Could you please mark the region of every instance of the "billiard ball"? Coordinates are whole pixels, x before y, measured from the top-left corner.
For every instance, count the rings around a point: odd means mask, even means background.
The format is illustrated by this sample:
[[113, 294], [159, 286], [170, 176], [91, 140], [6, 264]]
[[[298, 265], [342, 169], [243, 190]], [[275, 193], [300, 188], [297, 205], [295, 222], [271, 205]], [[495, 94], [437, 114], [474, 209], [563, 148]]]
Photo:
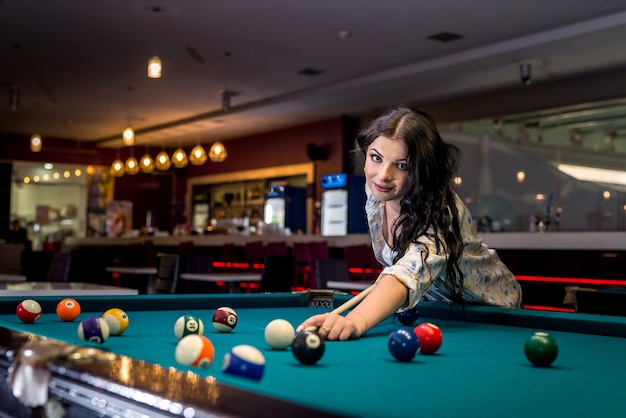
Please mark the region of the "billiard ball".
[[75, 299], [69, 298], [65, 298], [58, 303], [56, 309], [57, 316], [62, 320], [68, 322], [74, 321], [81, 313], [81, 307], [79, 303]]
[[325, 340], [315, 331], [304, 331], [296, 334], [292, 343], [292, 352], [294, 356], [300, 363], [308, 365], [314, 364], [321, 359], [325, 351]]
[[202, 335], [204, 332], [204, 326], [203, 321], [199, 318], [193, 315], [184, 315], [179, 317], [175, 323], [174, 330], [175, 335], [177, 339], [181, 339], [185, 336], [191, 334], [197, 334]]
[[118, 336], [125, 332], [129, 325], [129, 318], [125, 311], [119, 308], [111, 308], [104, 312], [102, 317], [107, 323], [109, 327], [110, 334], [114, 336]]
[[27, 299], [20, 302], [17, 307], [16, 312], [17, 317], [23, 322], [29, 324], [33, 323], [41, 316], [42, 310], [41, 305], [36, 301], [31, 299]]
[[434, 354], [441, 346], [443, 337], [442, 332], [440, 328], [434, 324], [425, 322], [417, 325], [414, 329], [414, 333], [419, 338], [420, 346], [420, 352], [424, 354]]
[[108, 339], [110, 333], [107, 322], [101, 318], [93, 316], [94, 317], [89, 317], [80, 322], [77, 332], [79, 338], [85, 341], [94, 342], [102, 344]]
[[265, 367], [265, 359], [262, 353], [256, 348], [250, 345], [242, 344], [234, 347], [227, 353], [224, 356], [222, 364], [222, 369], [225, 374], [238, 376], [258, 381], [262, 378]]
[[398, 319], [403, 325], [408, 326], [412, 326], [419, 317], [419, 311], [415, 308], [411, 308], [397, 313], [397, 317]]
[[558, 345], [555, 339], [549, 334], [545, 332], [536, 332], [526, 340], [524, 347], [525, 354], [528, 360], [534, 365], [540, 367], [547, 367], [555, 360], [558, 354]]
[[295, 337], [295, 330], [291, 323], [283, 319], [275, 319], [269, 322], [264, 331], [264, 336], [265, 340], [270, 347], [277, 350], [283, 350], [291, 345]]
[[212, 323], [215, 329], [221, 332], [229, 332], [233, 330], [237, 325], [238, 317], [236, 311], [229, 307], [221, 307], [216, 309], [212, 317]]
[[417, 336], [409, 330], [403, 329], [399, 329], [390, 333], [388, 341], [388, 349], [393, 357], [402, 362], [409, 362], [414, 358], [420, 349], [420, 342]]
[[175, 351], [175, 358], [178, 363], [183, 365], [201, 368], [206, 368], [210, 367], [214, 360], [215, 350], [211, 341], [205, 336], [197, 334], [189, 334], [185, 336], [177, 343]]

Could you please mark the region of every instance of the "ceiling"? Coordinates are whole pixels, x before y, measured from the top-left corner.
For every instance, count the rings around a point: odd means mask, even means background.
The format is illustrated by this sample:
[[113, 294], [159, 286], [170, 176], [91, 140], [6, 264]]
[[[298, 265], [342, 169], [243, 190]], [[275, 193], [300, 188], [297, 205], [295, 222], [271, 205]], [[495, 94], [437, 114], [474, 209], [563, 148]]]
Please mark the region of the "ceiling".
[[[626, 68], [626, 2], [619, 0], [567, 0], [531, 0], [512, 2], [497, 0], [378, 1], [338, 0], [295, 1], [291, 0], [239, 0], [233, 1], [145, 0], [0, 0], [0, 79], [6, 99], [0, 109], [0, 132], [90, 141], [109, 147], [122, 147], [121, 132], [129, 122], [136, 132], [136, 144], [162, 147], [228, 139], [346, 115], [364, 115], [396, 103], [418, 104], [521, 86], [519, 64], [531, 63], [533, 84]], [[158, 79], [147, 78], [147, 60], [156, 54], [163, 62], [163, 76]], [[441, 32], [461, 35], [460, 39], [442, 43], [428, 38]], [[235, 92], [226, 110], [219, 91]]]

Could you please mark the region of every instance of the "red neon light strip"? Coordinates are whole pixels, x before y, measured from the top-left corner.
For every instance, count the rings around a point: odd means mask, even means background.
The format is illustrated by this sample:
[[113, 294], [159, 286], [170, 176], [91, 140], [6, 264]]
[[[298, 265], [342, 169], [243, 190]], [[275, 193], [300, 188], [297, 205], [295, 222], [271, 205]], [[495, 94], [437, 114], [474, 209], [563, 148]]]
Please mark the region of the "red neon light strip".
[[557, 277], [535, 276], [516, 276], [518, 281], [552, 282], [553, 283], [571, 283], [593, 285], [603, 285], [622, 286], [626, 286], [626, 280], [597, 279], [589, 278], [577, 278]]
[[551, 311], [562, 312], [571, 313], [575, 313], [575, 309], [571, 308], [565, 308], [546, 306], [528, 305], [524, 305], [524, 309], [527, 310], [532, 310]]

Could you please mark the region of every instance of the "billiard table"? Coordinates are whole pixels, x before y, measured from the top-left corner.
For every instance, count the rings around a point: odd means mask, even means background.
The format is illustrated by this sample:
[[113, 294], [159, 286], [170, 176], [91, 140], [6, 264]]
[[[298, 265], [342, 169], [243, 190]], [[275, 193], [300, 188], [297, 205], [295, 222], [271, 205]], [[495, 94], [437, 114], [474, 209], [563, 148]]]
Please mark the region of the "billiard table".
[[[418, 354], [411, 362], [398, 362], [388, 353], [388, 334], [401, 327], [412, 328], [391, 317], [369, 331], [363, 338], [344, 342], [327, 342], [324, 357], [315, 365], [301, 365], [289, 350], [274, 351], [264, 342], [264, 328], [272, 319], [285, 318], [295, 326], [312, 314], [324, 312], [349, 300], [350, 295], [323, 293], [281, 294], [91, 296], [79, 298], [83, 312], [75, 322], [62, 322], [54, 313], [59, 297], [37, 297], [45, 313], [33, 324], [21, 324], [14, 311], [21, 298], [3, 298], [0, 304], [0, 375], [7, 375], [19, 350], [24, 346], [55, 341], [83, 347], [79, 356], [69, 356], [50, 361], [49, 403], [65, 410], [65, 417], [80, 416], [179, 416], [323, 417], [328, 416], [383, 417], [431, 416], [520, 417], [552, 416], [583, 417], [622, 416], [626, 407], [623, 382], [626, 377], [626, 318], [575, 313], [547, 312], [421, 302], [418, 322], [434, 322], [443, 330], [443, 344], [435, 355]], [[205, 335], [215, 344], [215, 361], [208, 369], [197, 369], [177, 364], [174, 357], [177, 340], [172, 329], [177, 318], [186, 313], [198, 315], [205, 323]], [[122, 336], [112, 336], [102, 345], [81, 341], [76, 332], [79, 321], [112, 307], [120, 307], [128, 313], [131, 325]], [[260, 382], [222, 373], [222, 357], [237, 344], [250, 344], [261, 350], [266, 360], [265, 372]], [[559, 342], [559, 355], [551, 367], [535, 367], [524, 357], [524, 341], [537, 330], [548, 331]], [[218, 333], [211, 325], [212, 312], [221, 305], [235, 308], [240, 319], [232, 333]], [[2, 410], [16, 416], [36, 416], [36, 409], [26, 408], [13, 396], [3, 377], [0, 381]]]

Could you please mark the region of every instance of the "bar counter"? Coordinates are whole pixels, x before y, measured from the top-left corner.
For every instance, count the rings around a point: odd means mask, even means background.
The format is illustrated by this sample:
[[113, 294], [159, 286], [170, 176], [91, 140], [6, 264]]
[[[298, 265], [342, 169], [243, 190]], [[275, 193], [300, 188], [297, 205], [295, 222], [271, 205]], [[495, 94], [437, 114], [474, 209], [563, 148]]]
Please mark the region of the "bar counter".
[[349, 245], [364, 244], [370, 244], [371, 242], [369, 234], [355, 234], [344, 236], [332, 236], [310, 235], [299, 234], [286, 236], [278, 235], [252, 235], [248, 236], [233, 234], [213, 234], [209, 235], [169, 236], [112, 237], [67, 237], [65, 241], [65, 246], [71, 248], [75, 247], [96, 246], [122, 246], [134, 243], [139, 243], [151, 240], [155, 247], [172, 247], [177, 246], [182, 242], [192, 241], [196, 246], [218, 247], [229, 242], [238, 246], [243, 246], [248, 242], [262, 241], [266, 244], [272, 242], [285, 242], [289, 245], [294, 242], [307, 242], [326, 241], [329, 247], [341, 248]]
[[[516, 232], [480, 233], [483, 240], [490, 248], [508, 250], [583, 250], [606, 251], [626, 251], [626, 231], [565, 231], [561, 232]], [[326, 241], [329, 247], [341, 248], [349, 245], [370, 244], [370, 234], [355, 234], [344, 236], [299, 235], [282, 236], [278, 235], [252, 235], [248, 236], [232, 234], [216, 234], [210, 235], [175, 236], [149, 236], [116, 238], [118, 237], [66, 237], [65, 244], [68, 248], [87, 246], [120, 246], [150, 240], [155, 246], [172, 247], [189, 240], [198, 246], [220, 246], [226, 243], [232, 243], [242, 247], [246, 242], [262, 241], [266, 243], [284, 241], [290, 244], [294, 242], [305, 242]]]

